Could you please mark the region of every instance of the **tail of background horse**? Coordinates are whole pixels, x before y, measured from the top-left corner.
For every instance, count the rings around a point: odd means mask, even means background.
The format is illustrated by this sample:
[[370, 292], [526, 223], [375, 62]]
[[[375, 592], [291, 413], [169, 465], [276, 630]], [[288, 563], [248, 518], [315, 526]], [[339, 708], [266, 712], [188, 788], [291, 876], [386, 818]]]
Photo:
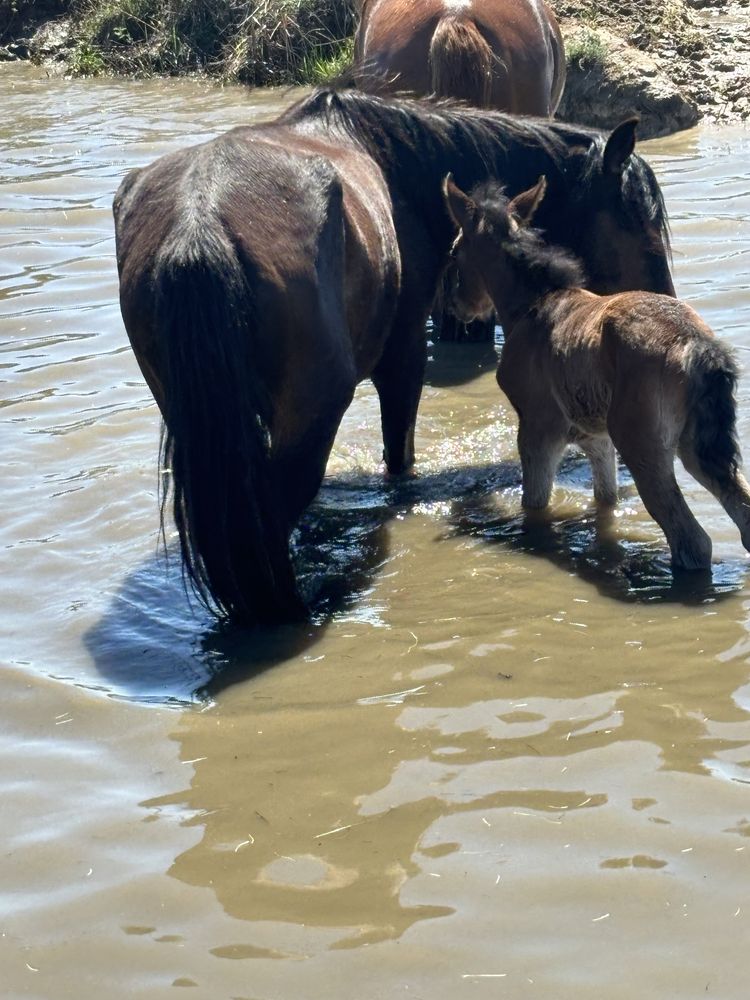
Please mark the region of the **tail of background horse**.
[[494, 56], [490, 47], [473, 22], [460, 16], [448, 14], [439, 21], [430, 43], [429, 58], [432, 92], [439, 97], [450, 97], [463, 100], [477, 107], [488, 107], [490, 102]]
[[736, 431], [736, 407], [734, 394], [738, 378], [738, 367], [731, 350], [719, 340], [700, 338], [688, 346], [684, 364], [688, 380], [688, 393], [689, 421], [687, 430], [694, 454], [705, 477], [710, 480], [724, 486], [737, 475], [741, 460]]
[[[251, 290], [233, 249], [219, 225], [203, 219], [201, 230], [177, 240], [169, 252], [162, 254], [157, 273], [157, 325], [163, 353], [165, 391], [164, 414], [165, 424], [161, 454], [162, 471], [170, 475], [174, 518], [178, 530], [184, 569], [204, 604], [242, 623], [289, 621], [302, 616], [305, 608], [298, 594], [289, 552], [289, 527], [280, 522], [270, 469], [269, 438], [270, 405], [254, 354], [254, 328], [259, 319], [254, 314]], [[165, 487], [162, 508], [168, 497]]]

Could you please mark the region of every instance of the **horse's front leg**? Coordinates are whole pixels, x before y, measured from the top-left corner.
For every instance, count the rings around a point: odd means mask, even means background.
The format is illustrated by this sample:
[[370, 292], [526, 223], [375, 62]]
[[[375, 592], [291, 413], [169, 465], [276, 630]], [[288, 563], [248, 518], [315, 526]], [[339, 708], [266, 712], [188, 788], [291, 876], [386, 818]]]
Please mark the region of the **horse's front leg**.
[[395, 334], [391, 334], [380, 359], [372, 374], [372, 379], [379, 397], [384, 448], [383, 456], [387, 471], [392, 475], [399, 475], [410, 470], [415, 461], [414, 436], [417, 414], [423, 383], [427, 356], [425, 327], [427, 316], [427, 311], [411, 322], [405, 331], [401, 324]]
[[546, 507], [549, 502], [556, 472], [569, 439], [569, 424], [562, 414], [550, 414], [541, 418], [536, 414], [531, 417], [519, 416], [518, 447], [522, 468], [522, 504], [525, 509], [540, 509]]

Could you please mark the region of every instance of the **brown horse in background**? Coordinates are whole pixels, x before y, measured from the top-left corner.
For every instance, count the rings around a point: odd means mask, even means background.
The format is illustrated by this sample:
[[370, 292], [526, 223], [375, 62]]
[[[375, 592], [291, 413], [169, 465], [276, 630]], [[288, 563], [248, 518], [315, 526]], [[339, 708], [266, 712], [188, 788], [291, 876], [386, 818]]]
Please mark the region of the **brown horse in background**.
[[523, 506], [532, 509], [548, 506], [556, 469], [569, 442], [580, 446], [592, 464], [595, 500], [606, 507], [617, 504], [616, 448], [630, 471], [645, 506], [667, 536], [675, 569], [706, 570], [711, 564], [711, 540], [693, 516], [675, 478], [674, 461], [678, 454], [688, 472], [717, 498], [740, 529], [743, 545], [750, 551], [750, 487], [739, 471], [734, 391], [739, 372], [732, 353], [689, 306], [670, 297], [644, 292], [626, 292], [601, 297], [584, 289], [580, 263], [566, 251], [545, 243], [540, 232], [528, 227], [545, 194], [546, 180], [509, 201], [497, 185], [486, 185], [469, 198], [448, 177], [445, 200], [461, 231], [454, 246], [459, 278], [454, 290], [459, 310], [469, 317], [495, 307], [506, 335], [496, 379], [519, 416], [518, 443], [523, 475]]
[[386, 100], [353, 90], [313, 92], [274, 121], [235, 129], [211, 141], [167, 155], [125, 176], [114, 202], [121, 311], [134, 353], [163, 416], [165, 429], [161, 458], [187, 577], [210, 608], [241, 623], [288, 620], [305, 614], [290, 554], [290, 532], [320, 486], [337, 429], [359, 381], [371, 377], [379, 397], [386, 468], [396, 475], [414, 463], [414, 430], [426, 362], [426, 323], [456, 230], [443, 204], [442, 179], [450, 169], [466, 187], [493, 175], [518, 192], [545, 172], [551, 188], [541, 215], [558, 240], [583, 255], [598, 289], [646, 288], [671, 293], [666, 212], [653, 171], [633, 152], [634, 124], [626, 123], [606, 139], [593, 130], [473, 109], [442, 108], [405, 100]]
[[492, 107], [512, 113], [551, 117], [559, 104], [565, 82], [565, 57], [562, 37], [556, 20], [545, 0], [362, 0], [359, 23], [355, 38], [355, 80], [362, 89], [382, 93], [407, 93], [417, 96], [433, 95], [459, 99], [478, 107]]

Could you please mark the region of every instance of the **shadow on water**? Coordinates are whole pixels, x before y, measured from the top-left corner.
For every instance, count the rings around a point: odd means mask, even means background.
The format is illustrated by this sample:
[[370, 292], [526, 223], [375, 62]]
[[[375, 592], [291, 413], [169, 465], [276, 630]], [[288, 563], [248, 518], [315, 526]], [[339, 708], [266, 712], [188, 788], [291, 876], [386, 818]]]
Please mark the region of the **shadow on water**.
[[[614, 521], [601, 516], [593, 509], [531, 515], [519, 511], [517, 498], [520, 470], [514, 461], [454, 468], [389, 483], [379, 474], [356, 474], [328, 479], [295, 536], [296, 560], [301, 587], [312, 611], [308, 623], [268, 629], [242, 630], [217, 621], [185, 592], [176, 550], [155, 554], [126, 578], [103, 617], [85, 635], [86, 646], [101, 676], [127, 699], [165, 704], [215, 697], [222, 690], [305, 653], [323, 637], [331, 621], [349, 616], [364, 621], [381, 613], [369, 600], [378, 574], [389, 560], [389, 521], [429, 504], [447, 504], [450, 535], [469, 535], [494, 545], [547, 561], [595, 586], [603, 596], [623, 602], [672, 602], [687, 605], [705, 604], [731, 595], [743, 586], [747, 573], [744, 562], [715, 564], [713, 573], [672, 575], [663, 540], [636, 540], [619, 535]], [[582, 462], [573, 460], [563, 466], [559, 483], [578, 487]]]
[[[671, 567], [668, 548], [664, 539], [651, 540], [623, 537], [614, 512], [598, 510], [593, 504], [584, 510], [566, 510], [552, 507], [544, 511], [527, 512], [520, 509], [517, 497], [507, 506], [502, 497], [488, 493], [474, 493], [452, 502], [449, 522], [456, 533], [479, 538], [486, 542], [542, 559], [596, 587], [602, 596], [629, 603], [669, 602], [689, 606], [705, 604], [730, 596], [743, 587], [749, 569], [744, 557], [715, 564], [709, 572], [674, 572]], [[588, 464], [573, 456], [563, 464], [557, 484], [579, 487], [583, 467], [588, 471]]]
[[489, 371], [494, 371], [498, 362], [498, 354], [495, 344], [490, 342], [474, 343], [461, 343], [437, 342], [431, 344], [425, 378], [426, 384], [435, 388], [461, 385]]
[[299, 655], [321, 638], [334, 615], [344, 615], [367, 594], [374, 575], [387, 557], [387, 505], [375, 495], [365, 494], [358, 504], [349, 491], [348, 506], [336, 510], [327, 499], [325, 488], [296, 534], [298, 578], [312, 610], [310, 622], [274, 628], [241, 629], [216, 620], [186, 588], [181, 571], [178, 547], [170, 545], [166, 558], [161, 550], [127, 576], [103, 617], [84, 635], [84, 642], [100, 674], [124, 696], [137, 701], [179, 704], [216, 695], [220, 690]]

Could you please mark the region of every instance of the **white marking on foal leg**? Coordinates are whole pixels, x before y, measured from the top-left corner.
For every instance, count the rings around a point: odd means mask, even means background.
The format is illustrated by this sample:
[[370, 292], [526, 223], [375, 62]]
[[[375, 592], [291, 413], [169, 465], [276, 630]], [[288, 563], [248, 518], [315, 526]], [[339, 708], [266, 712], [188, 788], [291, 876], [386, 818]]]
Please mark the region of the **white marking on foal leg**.
[[448, 13], [457, 13], [471, 9], [472, 4], [472, 0], [443, 0], [443, 4], [444, 10]]

